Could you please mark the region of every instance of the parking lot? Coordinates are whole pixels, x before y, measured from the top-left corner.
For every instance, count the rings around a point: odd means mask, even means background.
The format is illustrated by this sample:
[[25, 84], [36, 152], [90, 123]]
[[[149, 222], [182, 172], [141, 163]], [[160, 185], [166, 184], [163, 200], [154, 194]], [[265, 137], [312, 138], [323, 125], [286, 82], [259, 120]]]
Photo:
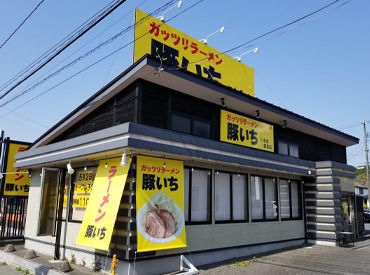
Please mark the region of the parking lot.
[[300, 247], [295, 249], [279, 252], [273, 254], [260, 256], [244, 259], [235, 260], [222, 265], [205, 267], [200, 267], [200, 274], [370, 274], [370, 241], [362, 241], [360, 246], [358, 242], [355, 247], [344, 248], [340, 247], [318, 246], [319, 245]]

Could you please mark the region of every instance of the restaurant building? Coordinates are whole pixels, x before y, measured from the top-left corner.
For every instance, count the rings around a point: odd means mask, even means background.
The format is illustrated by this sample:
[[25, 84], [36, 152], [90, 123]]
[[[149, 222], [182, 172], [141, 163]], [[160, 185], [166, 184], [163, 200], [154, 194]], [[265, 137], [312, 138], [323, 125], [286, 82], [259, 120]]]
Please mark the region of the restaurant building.
[[[33, 143], [28, 150], [17, 155], [15, 167], [32, 169], [25, 237], [25, 246], [41, 253], [58, 255], [65, 247], [67, 259], [73, 254], [79, 263], [93, 264], [95, 254], [104, 259], [104, 252], [75, 245], [86, 205], [78, 200], [89, 192], [72, 188], [82, 171], [92, 171], [95, 176], [99, 161], [121, 156], [124, 151], [132, 160], [116, 221], [108, 255], [116, 253], [121, 260], [119, 266], [121, 270], [133, 268], [132, 263], [136, 259], [135, 269], [140, 273], [150, 264], [153, 273], [175, 270], [178, 265], [178, 255], [183, 254], [189, 255], [195, 265], [302, 244], [306, 241], [335, 243], [343, 225], [341, 202], [343, 191], [350, 191], [354, 168], [346, 164], [346, 147], [358, 143], [358, 139], [254, 97], [239, 92], [214, 82], [202, 79], [193, 74], [162, 65], [164, 69], [158, 78], [156, 72], [161, 63], [146, 55], [77, 108]], [[136, 253], [135, 158], [141, 155], [165, 159], [180, 160], [184, 162], [184, 194], [187, 248]], [[224, 111], [273, 126], [273, 151], [265, 151], [220, 141], [220, 114]], [[70, 176], [72, 184], [67, 228], [65, 228], [66, 206], [63, 211], [63, 221], [58, 224], [58, 203], [62, 189], [68, 185]], [[67, 162], [76, 170], [71, 177], [66, 171]]]
[[[209, 50], [195, 40], [150, 18], [144, 29], [136, 32], [137, 39], [148, 34], [153, 35], [142, 48], [144, 53], [135, 53], [135, 63], [78, 107], [39, 138], [26, 151], [16, 155], [16, 168], [31, 169], [31, 178], [25, 236], [25, 247], [59, 258], [73, 256], [79, 264], [93, 265], [100, 261], [105, 269], [109, 269], [111, 256], [115, 253], [119, 260], [118, 273], [158, 274], [179, 269], [179, 255], [185, 255], [194, 265], [198, 265], [285, 248], [309, 242], [335, 245], [342, 230], [357, 232], [355, 226], [347, 226], [342, 207], [343, 200], [350, 203], [354, 193], [354, 168], [346, 163], [346, 147], [357, 144], [359, 139], [254, 97], [252, 69], [238, 62], [233, 63], [220, 53], [211, 49], [208, 53], [213, 65], [206, 67], [196, 63], [190, 70], [189, 55]], [[110, 180], [118, 166], [110, 164], [121, 158], [120, 166], [125, 167], [120, 173], [125, 182], [121, 189], [109, 186], [100, 206], [93, 197], [100, 191], [103, 172]], [[169, 203], [174, 212], [161, 210], [147, 211], [153, 206], [151, 200], [143, 201], [142, 192], [150, 189], [161, 200], [166, 192], [175, 191], [181, 196]], [[170, 36], [174, 45], [181, 46], [184, 53], [181, 67], [173, 63], [180, 60], [179, 52], [167, 45]], [[104, 209], [115, 193], [118, 197], [117, 208]], [[106, 214], [114, 218], [111, 226], [99, 227]], [[228, 72], [242, 88], [243, 92], [228, 84]], [[86, 225], [92, 207], [97, 207], [95, 222]], [[160, 179], [157, 175], [161, 171], [170, 173], [171, 177]], [[143, 165], [144, 160], [156, 161], [157, 166]], [[96, 243], [106, 238], [106, 249]], [[242, 72], [250, 78], [238, 78], [236, 72]]]

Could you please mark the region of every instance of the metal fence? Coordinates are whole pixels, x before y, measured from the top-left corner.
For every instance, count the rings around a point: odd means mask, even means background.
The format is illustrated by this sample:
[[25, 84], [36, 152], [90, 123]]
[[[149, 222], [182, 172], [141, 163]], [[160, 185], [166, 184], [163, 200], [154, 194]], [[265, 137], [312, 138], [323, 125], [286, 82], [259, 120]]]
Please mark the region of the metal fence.
[[24, 237], [24, 232], [26, 217], [28, 198], [26, 197], [0, 197], [1, 204], [0, 211], [0, 239], [18, 239]]

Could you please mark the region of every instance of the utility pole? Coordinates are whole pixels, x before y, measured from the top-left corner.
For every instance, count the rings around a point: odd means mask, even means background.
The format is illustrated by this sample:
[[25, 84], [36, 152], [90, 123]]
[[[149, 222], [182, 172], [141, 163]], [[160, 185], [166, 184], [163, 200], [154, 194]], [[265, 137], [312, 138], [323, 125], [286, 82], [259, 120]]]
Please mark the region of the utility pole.
[[370, 206], [370, 199], [369, 194], [370, 189], [369, 174], [369, 169], [368, 154], [367, 137], [366, 125], [366, 121], [362, 121], [364, 132], [364, 141], [365, 149], [366, 167], [366, 179], [368, 190], [368, 206]]
[[4, 136], [4, 132], [1, 128], [0, 131], [0, 175], [0, 191], [1, 191], [3, 180], [4, 182], [3, 177], [4, 177], [2, 173], [5, 171], [3, 171], [4, 163], [4, 152], [2, 151], [4, 147], [3, 144]]
[[0, 130], [0, 173], [4, 171], [2, 171], [3, 167], [3, 163], [2, 150], [3, 146], [4, 132], [1, 128]]

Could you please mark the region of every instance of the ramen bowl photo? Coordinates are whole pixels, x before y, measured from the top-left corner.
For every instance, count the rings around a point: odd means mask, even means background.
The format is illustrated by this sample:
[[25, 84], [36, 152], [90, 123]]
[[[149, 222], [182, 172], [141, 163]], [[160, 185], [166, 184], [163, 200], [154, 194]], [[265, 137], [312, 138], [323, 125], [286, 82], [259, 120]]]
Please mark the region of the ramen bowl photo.
[[150, 198], [147, 203], [144, 204], [139, 211], [137, 217], [137, 228], [141, 235], [147, 240], [154, 243], [161, 244], [170, 242], [176, 239], [182, 232], [184, 225], [184, 219], [183, 214], [178, 205], [176, 205], [172, 199], [163, 193], [157, 193]]

